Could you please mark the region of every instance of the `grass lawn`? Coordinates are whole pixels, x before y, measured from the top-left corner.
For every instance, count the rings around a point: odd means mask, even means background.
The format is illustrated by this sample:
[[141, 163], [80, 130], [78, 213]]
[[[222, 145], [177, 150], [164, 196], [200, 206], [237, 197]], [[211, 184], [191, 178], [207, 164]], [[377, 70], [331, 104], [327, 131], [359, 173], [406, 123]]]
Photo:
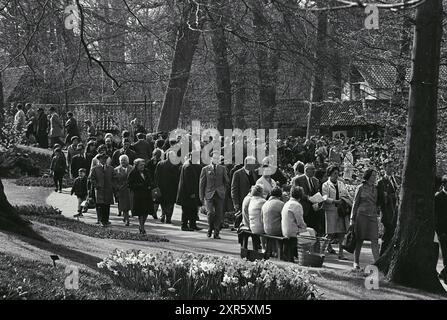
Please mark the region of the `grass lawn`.
[[138, 292], [120, 287], [114, 284], [108, 276], [98, 273], [88, 271], [81, 269], [79, 271], [79, 290], [69, 290], [65, 289], [65, 280], [68, 274], [65, 274], [65, 267], [61, 265], [56, 265], [56, 269], [53, 265], [31, 260], [10, 256], [0, 252], [0, 300], [105, 300], [148, 300], [161, 299], [161, 297], [148, 293]]

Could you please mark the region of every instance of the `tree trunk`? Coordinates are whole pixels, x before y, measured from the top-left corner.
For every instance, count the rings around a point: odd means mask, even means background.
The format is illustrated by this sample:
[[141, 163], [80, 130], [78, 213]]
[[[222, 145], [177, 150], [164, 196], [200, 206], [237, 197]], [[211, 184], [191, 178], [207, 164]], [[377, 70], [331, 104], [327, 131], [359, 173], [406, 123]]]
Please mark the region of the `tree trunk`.
[[275, 44], [268, 40], [273, 36], [268, 28], [268, 23], [263, 11], [263, 3], [256, 0], [253, 7], [253, 23], [255, 30], [256, 40], [262, 43], [257, 43], [256, 54], [256, 58], [258, 67], [259, 85], [260, 83], [259, 92], [260, 114], [260, 124], [262, 128], [272, 128], [273, 124], [276, 105], [276, 94], [277, 74], [279, 63], [279, 53], [277, 52]]
[[[396, 68], [396, 77], [395, 88], [394, 93], [392, 99], [394, 103], [400, 104], [404, 104], [404, 96], [406, 76], [407, 66], [406, 60], [407, 60], [410, 54], [411, 34], [411, 24], [410, 17], [403, 15], [401, 24], [400, 41], [400, 50], [399, 55], [398, 64]], [[403, 1], [407, 2], [408, 0]]]
[[400, 196], [401, 200], [396, 233], [389, 248], [377, 262], [379, 269], [387, 274], [387, 278], [394, 283], [425, 290], [432, 292], [444, 292], [443, 288], [438, 279], [436, 269], [436, 260], [433, 241], [435, 229], [434, 222], [435, 162], [438, 86], [441, 38], [442, 34], [442, 0], [429, 0], [419, 7], [416, 14], [416, 26], [414, 30], [414, 41], [412, 61], [413, 76], [411, 80], [405, 156], [402, 188]]
[[[327, 11], [319, 11], [317, 15], [318, 24], [317, 29], [317, 38], [315, 60], [315, 70], [313, 78], [313, 82], [311, 96], [311, 102], [312, 102], [309, 113], [308, 126], [306, 136], [308, 138], [313, 135], [318, 135], [322, 112], [321, 107], [318, 103], [324, 100], [324, 84], [325, 62], [324, 60], [326, 51], [327, 27], [328, 27], [327, 16]], [[316, 3], [320, 6], [324, 6], [321, 0]]]
[[247, 124], [244, 118], [245, 116], [246, 90], [247, 80], [247, 70], [248, 54], [247, 50], [242, 43], [242, 47], [236, 58], [237, 59], [236, 64], [237, 68], [236, 72], [235, 91], [234, 119], [234, 123], [236, 128], [243, 130], [246, 130]]
[[232, 129], [232, 107], [231, 90], [230, 69], [227, 54], [227, 38], [225, 32], [225, 27], [226, 23], [225, 18], [227, 13], [221, 0], [215, 0], [215, 14], [211, 14], [212, 24], [213, 29], [212, 36], [212, 41], [214, 53], [214, 62], [216, 74], [216, 94], [218, 102], [218, 122], [217, 127], [219, 132], [223, 133], [224, 129]]
[[29, 221], [25, 220], [20, 217], [15, 209], [9, 202], [4, 192], [4, 187], [0, 178], [0, 230], [9, 232], [42, 241], [48, 241], [38, 234], [31, 228], [31, 224]]
[[3, 126], [4, 124], [4, 100], [3, 87], [3, 83], [2, 74], [0, 71], [0, 125]]
[[188, 83], [193, 59], [198, 43], [201, 31], [193, 30], [189, 27], [188, 23], [198, 29], [201, 29], [204, 19], [198, 18], [199, 25], [195, 25], [196, 17], [196, 6], [188, 3], [183, 10], [183, 17], [182, 22], [177, 32], [177, 36], [170, 76], [163, 103], [158, 125], [158, 131], [169, 131], [177, 128], [179, 117]]

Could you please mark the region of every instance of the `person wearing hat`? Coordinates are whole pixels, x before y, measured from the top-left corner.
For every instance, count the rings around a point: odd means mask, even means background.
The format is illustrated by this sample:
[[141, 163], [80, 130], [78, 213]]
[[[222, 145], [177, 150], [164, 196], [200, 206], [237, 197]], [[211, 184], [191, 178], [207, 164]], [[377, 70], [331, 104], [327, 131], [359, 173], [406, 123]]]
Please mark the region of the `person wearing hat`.
[[316, 231], [318, 235], [322, 235], [324, 232], [324, 214], [308, 199], [320, 191], [320, 182], [315, 176], [316, 169], [313, 163], [307, 163], [304, 167], [304, 175], [299, 176], [294, 178], [292, 182], [292, 186], [298, 186], [304, 189], [304, 196], [301, 201], [302, 206], [303, 210], [304, 219], [307, 225], [312, 228]]
[[36, 141], [39, 147], [42, 148], [48, 148], [48, 120], [47, 116], [44, 111], [44, 109], [40, 107], [37, 111], [36, 126]]
[[99, 164], [92, 168], [89, 178], [91, 182], [92, 187], [95, 191], [97, 216], [103, 227], [110, 225], [109, 219], [110, 213], [110, 205], [114, 204], [113, 184], [115, 177], [115, 173], [114, 168], [107, 164], [108, 158], [106, 154], [99, 154], [98, 156]]
[[50, 124], [50, 129], [49, 134], [51, 145], [54, 146], [55, 144], [59, 144], [64, 145], [64, 142], [62, 141], [63, 133], [63, 126], [60, 118], [56, 111], [55, 107], [51, 107], [49, 111], [50, 111], [50, 120], [49, 118]]
[[66, 170], [66, 162], [65, 157], [60, 146], [58, 144], [54, 150], [50, 166], [50, 173], [53, 177], [55, 188], [55, 192], [58, 192], [62, 193], [62, 188], [63, 178], [65, 174]]
[[72, 137], [77, 136], [78, 136], [79, 138], [80, 134], [77, 122], [72, 112], [68, 112], [67, 114], [67, 118], [68, 118], [65, 124], [65, 128], [67, 135], [66, 134], [65, 144], [67, 145], [72, 141]]
[[380, 253], [381, 256], [385, 251], [393, 237], [397, 222], [398, 196], [399, 185], [395, 176], [394, 175], [393, 161], [389, 160], [384, 163], [385, 174], [378, 182], [377, 188], [378, 196], [378, 202], [381, 213], [381, 221], [384, 227], [384, 231]]
[[120, 156], [124, 154], [128, 156], [130, 165], [133, 165], [134, 160], [137, 158], [136, 153], [132, 150], [130, 149], [131, 143], [130, 139], [126, 138], [124, 139], [123, 140], [123, 147], [120, 149], [115, 151], [113, 154], [111, 165], [114, 167], [116, 167], [120, 164], [119, 161]]
[[443, 260], [443, 269], [438, 276], [447, 284], [447, 175], [442, 176], [442, 186], [440, 191], [435, 194], [434, 206], [435, 210], [435, 228], [439, 243], [441, 248]]
[[83, 208], [82, 209], [82, 204], [87, 198], [88, 192], [86, 170], [85, 168], [80, 168], [78, 171], [76, 179], [74, 181], [71, 191], [71, 195], [76, 195], [78, 202], [78, 213], [73, 217], [81, 217], [83, 216], [82, 212]]
[[73, 136], [71, 139], [71, 143], [67, 148], [67, 166], [70, 167], [71, 167], [72, 158], [77, 154], [79, 153], [78, 149], [77, 147], [80, 141], [79, 137], [77, 136]]
[[367, 169], [363, 175], [363, 183], [358, 186], [355, 193], [351, 214], [351, 220], [350, 225], [354, 227], [354, 231], [356, 240], [356, 246], [354, 256], [354, 270], [360, 270], [359, 261], [361, 251], [364, 240], [369, 240], [371, 243], [371, 248], [375, 262], [379, 257], [378, 230], [378, 203], [376, 181], [377, 173], [375, 169]]
[[89, 167], [84, 153], [84, 145], [81, 143], [79, 143], [76, 148], [76, 153], [71, 160], [70, 168], [70, 172], [72, 177], [74, 179], [78, 177], [79, 171], [81, 168], [86, 169]]

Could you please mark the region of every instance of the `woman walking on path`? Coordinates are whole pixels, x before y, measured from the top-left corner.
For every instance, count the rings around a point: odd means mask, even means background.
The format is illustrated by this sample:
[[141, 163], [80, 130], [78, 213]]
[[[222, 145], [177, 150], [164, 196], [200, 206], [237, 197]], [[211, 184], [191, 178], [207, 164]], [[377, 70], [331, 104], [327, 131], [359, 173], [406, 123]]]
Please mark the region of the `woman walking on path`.
[[[346, 210], [347, 207], [352, 205], [350, 198], [344, 183], [338, 180], [339, 176], [339, 168], [336, 166], [330, 166], [327, 170], [328, 179], [322, 186], [322, 195], [328, 197], [324, 204], [326, 223], [326, 234], [333, 240], [338, 239], [339, 249], [338, 256], [339, 260], [346, 260], [343, 255], [343, 240], [349, 226], [349, 211]], [[336, 253], [330, 244], [327, 252], [334, 254]]]
[[364, 240], [370, 240], [373, 255], [375, 262], [379, 257], [378, 232], [378, 206], [377, 189], [375, 184], [377, 175], [377, 172], [373, 169], [367, 169], [363, 176], [363, 183], [356, 189], [351, 216], [351, 225], [353, 225], [356, 239], [356, 244], [354, 260], [354, 269], [360, 269], [359, 260], [361, 250]]
[[139, 220], [139, 228], [140, 234], [146, 234], [144, 227], [148, 215], [154, 215], [154, 207], [151, 192], [152, 187], [152, 183], [151, 179], [145, 170], [145, 163], [144, 159], [136, 159], [134, 162], [134, 169], [130, 172], [128, 180], [129, 188], [131, 190], [132, 204], [132, 216], [138, 216]]
[[120, 165], [114, 169], [115, 171], [115, 179], [114, 183], [115, 187], [115, 194], [117, 199], [118, 205], [118, 216], [123, 215], [123, 221], [127, 227], [130, 223], [129, 218], [129, 212], [131, 209], [131, 199], [130, 190], [128, 184], [128, 177], [134, 166], [129, 165], [129, 160], [126, 154], [119, 157]]

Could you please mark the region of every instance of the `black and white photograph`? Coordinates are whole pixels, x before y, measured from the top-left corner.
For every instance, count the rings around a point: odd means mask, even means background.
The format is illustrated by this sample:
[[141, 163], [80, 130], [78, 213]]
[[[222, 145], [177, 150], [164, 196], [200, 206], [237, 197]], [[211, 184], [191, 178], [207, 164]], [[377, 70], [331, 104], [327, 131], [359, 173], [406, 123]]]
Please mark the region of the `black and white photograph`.
[[[318, 314], [318, 306], [331, 301], [447, 300], [447, 0], [0, 0], [0, 304], [13, 301], [16, 308], [26, 301], [112, 301], [145, 301], [141, 308], [159, 310], [169, 319], [245, 317], [270, 317], [299, 307], [292, 301], [312, 301], [309, 309]], [[352, 313], [351, 309], [330, 305], [333, 314]], [[135, 310], [141, 307], [122, 304], [112, 308]]]

